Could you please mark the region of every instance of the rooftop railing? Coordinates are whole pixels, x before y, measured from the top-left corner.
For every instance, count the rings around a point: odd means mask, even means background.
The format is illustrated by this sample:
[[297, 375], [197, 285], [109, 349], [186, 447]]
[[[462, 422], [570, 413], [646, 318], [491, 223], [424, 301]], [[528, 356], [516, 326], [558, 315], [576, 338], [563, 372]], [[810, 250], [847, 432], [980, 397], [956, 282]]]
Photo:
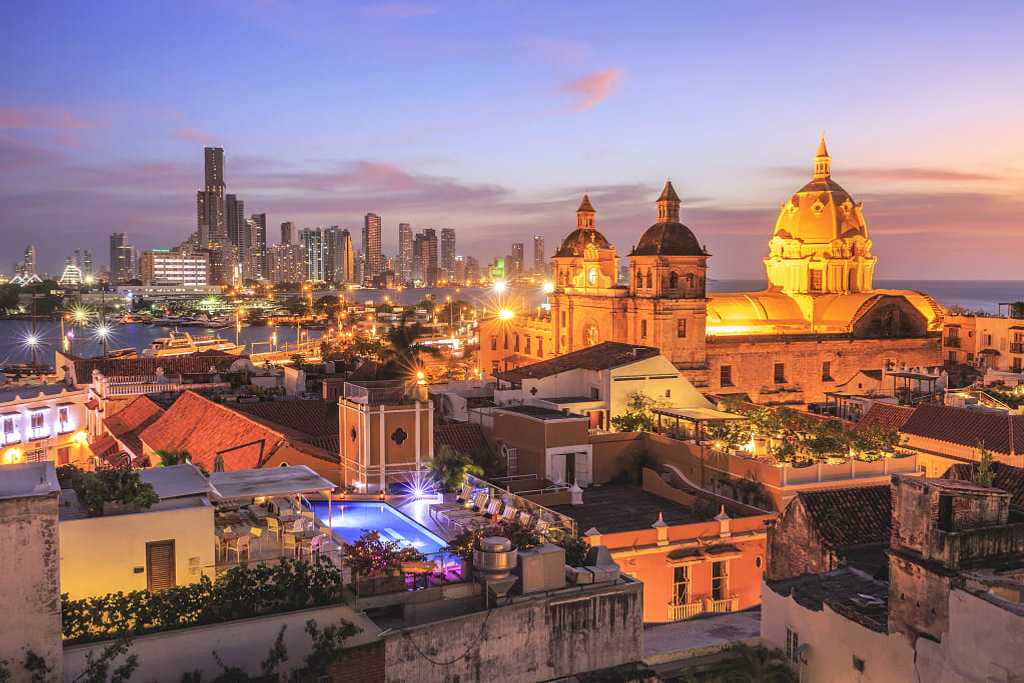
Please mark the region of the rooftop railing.
[[407, 390], [409, 385], [403, 380], [377, 380], [373, 381], [345, 382], [343, 395], [345, 400], [370, 406], [389, 405], [408, 403], [412, 401]]

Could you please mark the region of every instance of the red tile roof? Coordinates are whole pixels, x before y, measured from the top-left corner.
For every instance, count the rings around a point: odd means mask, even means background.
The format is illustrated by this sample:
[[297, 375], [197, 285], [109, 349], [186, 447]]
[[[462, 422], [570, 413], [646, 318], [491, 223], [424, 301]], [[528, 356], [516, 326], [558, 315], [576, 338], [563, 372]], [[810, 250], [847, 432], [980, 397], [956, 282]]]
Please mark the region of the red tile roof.
[[981, 445], [996, 453], [1013, 455], [1024, 453], [1024, 415], [1015, 415], [999, 412], [925, 404], [917, 407], [899, 430], [903, 433], [973, 447]]
[[799, 493], [796, 500], [803, 506], [823, 545], [829, 549], [836, 550], [871, 544], [888, 543], [891, 529], [891, 486], [881, 486], [841, 488]]
[[[993, 473], [993, 487], [1011, 493], [1011, 506], [1020, 509], [1024, 509], [1024, 469], [997, 462], [993, 462], [991, 466]], [[951, 466], [943, 476], [947, 479], [973, 482], [978, 468], [977, 464], [970, 464], [964, 463]]]
[[874, 402], [866, 413], [856, 424], [855, 429], [863, 429], [871, 427], [879, 427], [899, 430], [915, 411], [913, 407], [880, 402]]
[[434, 427], [434, 447], [436, 453], [442, 446], [447, 445], [452, 449], [477, 460], [488, 461], [493, 458], [493, 452], [485, 437], [481, 425], [474, 423], [452, 423]]
[[605, 342], [539, 362], [494, 374], [497, 378], [512, 382], [520, 382], [524, 379], [534, 379], [546, 377], [574, 369], [603, 370], [617, 367], [659, 355], [660, 350], [653, 347], [613, 342]]
[[[224, 404], [230, 409], [238, 411], [275, 430], [284, 433], [295, 446], [317, 457], [333, 462], [339, 462], [340, 447], [339, 438], [339, 408], [337, 403], [320, 399], [304, 400], [270, 401], [250, 404]], [[313, 447], [304, 449], [303, 444]]]
[[211, 472], [216, 470], [215, 462], [218, 455], [222, 457], [225, 471], [260, 467], [286, 440], [282, 434], [270, 429], [261, 423], [191, 391], [182, 393], [168, 410], [141, 433], [140, 437], [146, 446], [154, 450], [188, 451], [193, 463]]
[[145, 429], [164, 414], [164, 410], [145, 395], [137, 397], [123, 409], [105, 420], [104, 425], [107, 430], [130, 451], [137, 457], [142, 457], [142, 443], [139, 436]]
[[162, 368], [167, 375], [189, 375], [209, 373], [211, 366], [219, 373], [226, 372], [239, 356], [212, 350], [176, 356], [125, 358], [72, 358], [75, 383], [87, 384], [92, 382], [92, 372], [94, 368], [107, 377], [127, 376], [141, 376], [154, 374], [157, 368]]

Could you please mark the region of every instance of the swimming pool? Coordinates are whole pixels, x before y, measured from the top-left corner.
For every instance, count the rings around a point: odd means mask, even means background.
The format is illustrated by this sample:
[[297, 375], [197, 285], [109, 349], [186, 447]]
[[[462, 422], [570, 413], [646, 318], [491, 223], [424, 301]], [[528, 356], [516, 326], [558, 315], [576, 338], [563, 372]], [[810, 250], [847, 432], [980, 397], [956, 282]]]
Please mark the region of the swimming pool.
[[427, 555], [437, 553], [448, 544], [440, 537], [386, 503], [366, 502], [353, 502], [333, 503], [330, 513], [327, 502], [310, 502], [311, 509], [321, 522], [332, 527], [335, 533], [349, 543], [355, 542], [366, 531], [374, 530], [379, 532], [382, 539], [395, 541], [414, 548]]

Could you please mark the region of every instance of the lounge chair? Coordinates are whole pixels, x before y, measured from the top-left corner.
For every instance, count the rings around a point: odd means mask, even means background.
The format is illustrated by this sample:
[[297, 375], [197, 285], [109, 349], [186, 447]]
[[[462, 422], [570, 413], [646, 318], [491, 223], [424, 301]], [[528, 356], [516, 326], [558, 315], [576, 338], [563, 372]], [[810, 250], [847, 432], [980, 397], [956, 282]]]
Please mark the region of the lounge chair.
[[492, 525], [498, 516], [502, 503], [501, 499], [497, 497], [492, 497], [486, 508], [479, 513], [471, 516], [458, 516], [453, 519], [453, 523], [457, 526], [464, 528], [473, 528], [484, 527]]
[[533, 517], [533, 515], [526, 511], [521, 511], [518, 516], [518, 521], [520, 525], [526, 528], [530, 528]]
[[533, 528], [534, 531], [538, 533], [543, 533], [547, 532], [550, 527], [550, 523], [542, 518], [538, 517]]
[[460, 520], [467, 520], [476, 517], [488, 508], [488, 491], [484, 490], [474, 496], [471, 507], [446, 510], [440, 512], [434, 519], [439, 521], [454, 525], [459, 525]]
[[462, 488], [456, 498], [455, 502], [431, 504], [428, 509], [428, 514], [433, 518], [436, 512], [455, 509], [464, 508], [467, 502], [472, 498], [474, 490], [472, 485], [467, 483]]
[[514, 521], [519, 510], [515, 507], [509, 503], [506, 507], [498, 521], [505, 523], [510, 523]]

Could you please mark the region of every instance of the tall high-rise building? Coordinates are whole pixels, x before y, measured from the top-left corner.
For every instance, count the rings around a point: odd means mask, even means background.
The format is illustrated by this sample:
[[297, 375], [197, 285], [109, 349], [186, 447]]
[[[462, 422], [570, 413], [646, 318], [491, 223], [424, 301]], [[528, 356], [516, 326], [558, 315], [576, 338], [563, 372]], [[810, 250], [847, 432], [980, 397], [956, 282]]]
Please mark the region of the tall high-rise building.
[[280, 243], [285, 244], [290, 244], [295, 242], [296, 230], [293, 222], [282, 222], [280, 226], [281, 234]]
[[433, 286], [437, 284], [439, 267], [438, 256], [438, 241], [435, 229], [425, 229], [415, 236], [413, 247], [414, 255], [413, 278], [421, 281], [427, 286]]
[[306, 267], [305, 250], [301, 244], [289, 243], [282, 243], [268, 247], [267, 256], [269, 280], [274, 284], [289, 283], [300, 283], [306, 279]]
[[316, 282], [328, 282], [327, 271], [327, 247], [323, 228], [307, 228], [299, 231], [299, 240], [305, 251], [306, 270], [305, 279]]
[[381, 219], [379, 215], [372, 213], [367, 213], [364, 218], [362, 251], [365, 259], [364, 280], [371, 280], [382, 273], [381, 240]]
[[544, 237], [540, 235], [535, 235], [533, 239], [534, 257], [534, 265], [533, 269], [536, 274], [545, 274], [547, 271], [547, 264], [545, 256], [545, 246]]
[[83, 276], [87, 278], [94, 275], [94, 262], [91, 250], [85, 249], [87, 250], [83, 250], [82, 262], [79, 264], [82, 270]]
[[409, 283], [413, 278], [413, 233], [411, 224], [407, 223], [398, 223], [398, 263], [396, 275], [401, 283]]
[[266, 253], [267, 255], [267, 217], [266, 213], [255, 213], [251, 215], [251, 219], [255, 226], [252, 236], [250, 247], [251, 252], [250, 259], [254, 264], [254, 269], [258, 274], [259, 277], [268, 278]]
[[127, 241], [124, 233], [112, 233], [109, 238], [110, 246], [110, 278], [112, 283], [116, 283], [134, 279], [136, 270], [134, 249]]
[[225, 201], [224, 162], [224, 149], [219, 147], [205, 147], [204, 152], [204, 188], [197, 192], [197, 221], [200, 245], [205, 248], [211, 241], [223, 244], [228, 238]]
[[23, 255], [23, 259], [21, 263], [16, 269], [19, 275], [26, 277], [30, 277], [37, 274], [37, 253], [34, 245], [30, 244], [25, 249]]
[[479, 261], [474, 257], [466, 255], [465, 272], [466, 283], [474, 283], [479, 281], [481, 274]]
[[248, 247], [246, 243], [247, 236], [245, 226], [245, 218], [244, 201], [237, 198], [236, 194], [227, 194], [225, 197], [225, 209], [227, 236], [230, 242], [239, 248], [240, 253], [244, 254]]
[[524, 243], [513, 243], [511, 253], [509, 259], [510, 263], [506, 264], [508, 268], [506, 272], [508, 277], [515, 277], [523, 274], [524, 264]]
[[455, 266], [456, 234], [454, 229], [450, 228], [445, 228], [441, 230], [440, 242], [439, 267], [444, 279], [450, 281], [454, 279], [455, 273]]
[[349, 231], [338, 226], [332, 226], [325, 234], [325, 240], [327, 247], [327, 258], [329, 265], [327, 276], [328, 281], [339, 284], [355, 282], [355, 258], [352, 239]]

